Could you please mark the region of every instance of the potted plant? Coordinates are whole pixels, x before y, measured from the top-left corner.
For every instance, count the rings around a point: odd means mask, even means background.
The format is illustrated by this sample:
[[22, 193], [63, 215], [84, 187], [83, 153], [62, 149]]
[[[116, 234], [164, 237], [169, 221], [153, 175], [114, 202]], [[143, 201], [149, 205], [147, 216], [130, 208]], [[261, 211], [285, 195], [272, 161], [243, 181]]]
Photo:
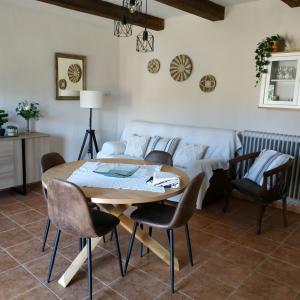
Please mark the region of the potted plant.
[[8, 114], [4, 111], [6, 110], [0, 109], [0, 136], [4, 136], [5, 132], [5, 129], [2, 128], [2, 124], [3, 125], [8, 122]]
[[12, 137], [14, 136], [18, 136], [18, 127], [13, 125], [9, 125], [6, 127], [7, 135], [8, 136]]
[[29, 123], [30, 119], [34, 119], [38, 120], [40, 116], [40, 112], [38, 108], [39, 104], [35, 102], [29, 103], [28, 101], [24, 101], [19, 103], [17, 108], [16, 109], [17, 115], [18, 115], [24, 118], [27, 122], [27, 128], [26, 133], [28, 133], [30, 132], [30, 128]]
[[258, 44], [256, 51], [255, 49], [256, 71], [256, 86], [261, 80], [264, 73], [265, 75], [268, 71], [267, 67], [270, 63], [269, 58], [270, 58], [272, 53], [275, 52], [283, 51], [284, 50], [286, 46], [286, 42], [284, 38], [279, 35], [274, 35], [266, 38]]

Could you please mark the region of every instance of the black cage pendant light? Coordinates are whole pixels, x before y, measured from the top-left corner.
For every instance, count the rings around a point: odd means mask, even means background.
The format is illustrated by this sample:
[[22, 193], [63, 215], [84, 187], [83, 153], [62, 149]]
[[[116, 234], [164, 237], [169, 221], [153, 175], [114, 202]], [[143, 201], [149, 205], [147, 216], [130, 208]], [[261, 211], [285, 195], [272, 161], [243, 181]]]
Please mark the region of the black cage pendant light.
[[[145, 53], [154, 51], [154, 37], [152, 33], [147, 30], [147, 27], [145, 27], [144, 31], [140, 33], [137, 37], [136, 51], [139, 52]], [[147, 13], [147, 0], [146, 1], [146, 15]]]
[[127, 17], [124, 15], [121, 20], [115, 20], [114, 23], [114, 35], [117, 37], [128, 37], [132, 36], [132, 25], [129, 23], [128, 22]]
[[140, 12], [142, 11], [142, 0], [123, 0], [123, 6], [129, 9], [130, 13], [135, 14], [133, 13]]

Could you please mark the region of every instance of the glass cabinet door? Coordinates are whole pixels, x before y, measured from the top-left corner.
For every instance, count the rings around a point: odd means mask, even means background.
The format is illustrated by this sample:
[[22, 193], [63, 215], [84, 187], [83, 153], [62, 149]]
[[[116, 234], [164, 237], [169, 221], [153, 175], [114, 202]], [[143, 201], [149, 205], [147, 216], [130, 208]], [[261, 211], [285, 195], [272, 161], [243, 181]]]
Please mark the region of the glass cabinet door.
[[298, 92], [296, 89], [298, 70], [298, 62], [297, 58], [290, 58], [275, 58], [270, 62], [269, 71], [266, 80], [266, 88], [264, 98], [264, 103], [270, 105], [297, 105], [297, 100]]

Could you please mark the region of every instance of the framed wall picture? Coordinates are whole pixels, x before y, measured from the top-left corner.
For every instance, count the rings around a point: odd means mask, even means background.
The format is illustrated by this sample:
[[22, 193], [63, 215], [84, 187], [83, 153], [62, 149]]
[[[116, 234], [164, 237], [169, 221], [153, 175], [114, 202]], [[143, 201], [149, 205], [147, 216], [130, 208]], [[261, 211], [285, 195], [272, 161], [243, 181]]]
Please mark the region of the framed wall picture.
[[80, 100], [80, 91], [85, 90], [86, 88], [86, 58], [85, 56], [69, 54], [61, 53], [55, 53], [56, 77], [56, 100]]

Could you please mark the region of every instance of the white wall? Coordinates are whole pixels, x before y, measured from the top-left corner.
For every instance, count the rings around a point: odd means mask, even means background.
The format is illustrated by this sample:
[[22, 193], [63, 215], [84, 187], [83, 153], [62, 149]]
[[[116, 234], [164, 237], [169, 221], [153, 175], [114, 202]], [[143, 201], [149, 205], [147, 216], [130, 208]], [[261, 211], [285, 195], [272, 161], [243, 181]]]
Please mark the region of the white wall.
[[[120, 89], [122, 93], [118, 124], [120, 131], [125, 122], [132, 119], [139, 119], [172, 123], [240, 129], [251, 129], [294, 134], [300, 134], [300, 111], [258, 109], [260, 88], [255, 88], [255, 70], [254, 51], [258, 42], [269, 35], [278, 33], [286, 36], [293, 41], [291, 48], [300, 48], [300, 8], [290, 8], [280, 0], [260, 0], [260, 1], [237, 5], [227, 9], [225, 21], [217, 22], [210, 22], [191, 15], [167, 19], [165, 31], [154, 33], [156, 46], [155, 52], [151, 54], [140, 54], [135, 51], [135, 38], [120, 41]], [[169, 66], [172, 59], [179, 54], [187, 54], [192, 58], [194, 66], [193, 74], [188, 81], [180, 83], [173, 81], [169, 74]], [[212, 93], [203, 93], [199, 88], [199, 79], [206, 74], [214, 74], [217, 79], [217, 89]], [[146, 69], [147, 63], [151, 58], [158, 58], [162, 66], [161, 71], [155, 75], [149, 74]]]
[[49, 133], [53, 136], [51, 146], [52, 150], [57, 151], [65, 155], [67, 160], [77, 159], [79, 150], [85, 130], [88, 126], [88, 110], [79, 109], [79, 101], [55, 101], [55, 85], [54, 52], [60, 52], [87, 55], [87, 88], [106, 91], [110, 91], [112, 96], [107, 97], [104, 109], [94, 112], [94, 127], [97, 131], [98, 142], [115, 138], [117, 121], [116, 104], [114, 96], [118, 89], [118, 41], [112, 37], [112, 21], [107, 25], [103, 19], [99, 22], [91, 16], [88, 22], [85, 15], [63, 10], [58, 7], [42, 4], [34, 0], [0, 0], [0, 106], [8, 110], [11, 123], [17, 123], [25, 128], [25, 121], [21, 118], [16, 116], [15, 109], [19, 101], [27, 100], [39, 102], [43, 117], [32, 125], [36, 130]]
[[[161, 32], [155, 32], [156, 49], [154, 54], [140, 54], [135, 51], [135, 36], [128, 39], [114, 39], [112, 32], [112, 21], [66, 10], [32, 0], [0, 0], [0, 106], [8, 110], [11, 122], [25, 126], [25, 122], [14, 114], [18, 101], [27, 100], [38, 101], [41, 105], [43, 117], [34, 124], [34, 129], [49, 133], [53, 136], [52, 143], [52, 150], [61, 152], [69, 160], [76, 159], [88, 121], [88, 111], [80, 109], [78, 101], [55, 101], [54, 64], [54, 52], [62, 52], [86, 55], [88, 60], [87, 73], [88, 89], [98, 89], [111, 92], [111, 96], [107, 97], [104, 109], [95, 112], [94, 127], [97, 131], [98, 142], [116, 138], [127, 120], [136, 119], [182, 124], [240, 129], [251, 129], [300, 134], [300, 111], [258, 109], [259, 89], [254, 87], [255, 79], [254, 51], [258, 42], [268, 35], [278, 33], [285, 35], [294, 42], [289, 47], [300, 48], [300, 8], [291, 9], [280, 0], [263, 0], [234, 6], [227, 10], [226, 21], [210, 22], [191, 15], [175, 17], [166, 20], [166, 29]], [[189, 80], [182, 83], [175, 82], [169, 75], [169, 65], [173, 57], [183, 53], [187, 54], [193, 59], [194, 71]], [[211, 94], [203, 94], [198, 87], [200, 77], [210, 72], [216, 76], [218, 83], [217, 89]], [[160, 58], [162, 67], [160, 73], [152, 75], [147, 72], [147, 62], [154, 57]], [[143, 29], [135, 28], [135, 34]]]

